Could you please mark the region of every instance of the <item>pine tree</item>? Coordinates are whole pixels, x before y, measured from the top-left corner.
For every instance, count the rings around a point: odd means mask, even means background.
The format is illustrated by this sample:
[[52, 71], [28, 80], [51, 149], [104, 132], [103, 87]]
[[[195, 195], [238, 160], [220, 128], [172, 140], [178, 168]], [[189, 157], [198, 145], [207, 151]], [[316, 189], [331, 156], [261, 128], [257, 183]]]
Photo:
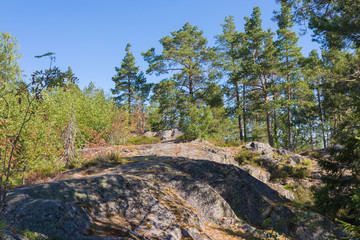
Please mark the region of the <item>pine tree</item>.
[[[303, 24], [305, 20], [309, 23], [309, 27], [313, 30], [317, 41], [328, 47], [337, 47], [342, 48], [348, 45], [353, 45], [357, 48], [360, 47], [360, 26], [359, 22], [360, 16], [360, 2], [357, 0], [335, 0], [329, 1], [307, 0], [287, 0], [294, 8], [296, 15], [297, 21]], [[284, 2], [284, 0], [277, 0], [277, 2]]]
[[155, 85], [153, 91], [154, 93], [151, 100], [153, 106], [150, 112], [149, 122], [152, 127], [152, 130], [158, 131], [159, 130], [175, 128], [182, 128], [184, 125], [184, 119], [185, 113], [188, 109], [186, 98], [183, 90], [176, 88], [176, 83], [171, 80], [164, 80], [159, 83]]
[[287, 115], [288, 147], [289, 149], [293, 149], [293, 142], [294, 138], [293, 133], [293, 123], [292, 112], [294, 108], [301, 96], [296, 99], [296, 95], [301, 95], [300, 91], [307, 89], [306, 82], [300, 80], [298, 62], [301, 55], [301, 48], [297, 46], [298, 36], [297, 38], [296, 33], [291, 31], [293, 25], [293, 17], [290, 13], [291, 8], [289, 4], [282, 2], [281, 5], [281, 11], [275, 15], [275, 20], [277, 21], [279, 28], [277, 31], [278, 39], [276, 42], [277, 52], [280, 60], [279, 71], [280, 76], [283, 78], [283, 82], [282, 86], [284, 91], [283, 105], [286, 106]]
[[247, 85], [248, 84], [252, 93], [253, 104], [256, 104], [260, 109], [265, 110], [268, 141], [271, 146], [274, 146], [271, 120], [272, 104], [272, 100], [275, 96], [272, 90], [275, 86], [275, 80], [274, 75], [276, 68], [277, 59], [276, 59], [274, 43], [272, 38], [273, 34], [270, 29], [267, 31], [263, 31], [261, 24], [260, 11], [259, 7], [255, 7], [250, 18], [245, 16], [246, 23], [245, 24], [245, 31], [241, 36], [245, 41], [240, 54], [243, 56], [242, 67], [245, 75], [249, 77]]
[[308, 82], [310, 87], [313, 91], [316, 101], [317, 107], [317, 111], [309, 111], [313, 116], [317, 116], [320, 120], [319, 129], [321, 131], [323, 146], [325, 149], [327, 146], [326, 136], [325, 121], [325, 115], [323, 107], [323, 84], [322, 82], [325, 77], [325, 71], [323, 64], [316, 51], [312, 50], [307, 58], [303, 58], [301, 61], [301, 71], [304, 77]]
[[[225, 22], [226, 23], [222, 24], [223, 29], [223, 33], [216, 36], [218, 46], [218, 50], [221, 57], [221, 67], [224, 72], [228, 77], [227, 86], [227, 91], [230, 101], [235, 100], [235, 105], [233, 111], [237, 117], [239, 133], [240, 140], [243, 140], [245, 135], [245, 142], [246, 140], [246, 124], [244, 111], [244, 103], [245, 99], [242, 99], [241, 96], [242, 90], [245, 88], [244, 83], [244, 79], [240, 77], [242, 76], [241, 65], [240, 63], [241, 59], [238, 53], [242, 43], [239, 37], [239, 33], [236, 31], [233, 16], [229, 16], [225, 18]], [[242, 121], [244, 124], [244, 130], [242, 127]]]
[[142, 55], [149, 64], [149, 68], [146, 73], [167, 74], [174, 71], [174, 73], [171, 78], [176, 84], [177, 87], [184, 89], [191, 98], [201, 89], [205, 81], [211, 74], [212, 67], [211, 65], [215, 55], [214, 49], [207, 47], [207, 40], [203, 35], [203, 31], [198, 31], [197, 26], [192, 26], [188, 23], [184, 23], [186, 24], [178, 31], [171, 32], [171, 36], [166, 36], [159, 41], [163, 48], [161, 55], [156, 55], [154, 47]]

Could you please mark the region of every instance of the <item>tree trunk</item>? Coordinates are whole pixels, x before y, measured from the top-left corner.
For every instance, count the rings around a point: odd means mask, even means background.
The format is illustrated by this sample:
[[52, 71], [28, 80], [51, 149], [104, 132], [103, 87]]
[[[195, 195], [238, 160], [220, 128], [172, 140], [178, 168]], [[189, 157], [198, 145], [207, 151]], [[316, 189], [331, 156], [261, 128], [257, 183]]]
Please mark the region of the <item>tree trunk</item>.
[[314, 150], [314, 146], [313, 135], [312, 122], [313, 121], [309, 120], [310, 135], [311, 150]]
[[274, 140], [277, 144], [278, 143], [277, 128], [278, 128], [277, 123], [277, 114], [275, 109], [273, 112], [273, 113], [274, 133]]
[[193, 84], [191, 76], [189, 76], [189, 93], [192, 98], [193, 96]]
[[128, 107], [129, 121], [129, 125], [131, 125], [131, 85], [130, 78], [128, 78]]
[[[237, 111], [240, 107], [240, 102], [239, 89], [237, 81], [235, 84], [236, 90], [236, 97], [237, 105], [236, 103], [237, 109]], [[241, 121], [241, 115], [242, 114], [238, 113], [238, 122], [239, 130], [240, 140], [243, 140], [243, 135]]]
[[291, 110], [292, 109], [288, 108], [288, 148], [289, 150], [293, 149], [293, 139], [292, 126], [291, 111]]
[[243, 85], [243, 122], [244, 138], [244, 142], [248, 141], [247, 140], [246, 122], [247, 118], [246, 117], [246, 103], [245, 99], [246, 95], [246, 88], [244, 83]]
[[[293, 149], [293, 141], [292, 124], [291, 107], [289, 104], [288, 111], [288, 149]], [[291, 90], [289, 86], [288, 88], [288, 99], [289, 103], [291, 99]], [[288, 82], [290, 81], [288, 78]]]
[[272, 134], [271, 119], [271, 112], [269, 109], [267, 112], [267, 125], [268, 141], [270, 146], [273, 147], [274, 147], [273, 137]]
[[332, 137], [331, 135], [332, 139], [334, 135], [335, 135], [337, 127], [338, 122], [337, 115], [335, 112], [334, 117], [334, 124], [332, 132]]
[[323, 141], [324, 148], [328, 147], [327, 146], [326, 138], [325, 133], [324, 115], [322, 106], [321, 97], [320, 88], [317, 88], [317, 93], [319, 109], [320, 116], [321, 122], [322, 133]]

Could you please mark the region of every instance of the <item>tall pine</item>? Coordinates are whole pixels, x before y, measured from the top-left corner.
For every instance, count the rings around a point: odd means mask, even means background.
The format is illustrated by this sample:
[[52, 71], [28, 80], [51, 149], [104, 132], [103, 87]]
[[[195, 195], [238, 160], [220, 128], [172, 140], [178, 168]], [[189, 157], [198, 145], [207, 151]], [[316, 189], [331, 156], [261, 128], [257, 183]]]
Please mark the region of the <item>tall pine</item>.
[[180, 30], [172, 32], [170, 36], [166, 36], [160, 40], [163, 50], [161, 54], [157, 55], [154, 48], [142, 54], [144, 58], [149, 64], [149, 68], [146, 73], [156, 73], [157, 75], [164, 74], [173, 73], [172, 79], [180, 89], [184, 89], [189, 96], [193, 98], [196, 93], [203, 88], [205, 80], [211, 75], [212, 65], [212, 61], [216, 55], [215, 50], [207, 46], [207, 40], [203, 35], [203, 31], [198, 30], [197, 26], [193, 26], [186, 22]]
[[[225, 18], [225, 23], [221, 25], [223, 28], [223, 33], [216, 36], [218, 48], [219, 55], [221, 56], [221, 60], [220, 64], [222, 71], [226, 74], [228, 78], [226, 86], [227, 86], [227, 94], [231, 102], [235, 101], [235, 105], [232, 111], [235, 115], [237, 119], [239, 132], [239, 136], [240, 140], [246, 139], [246, 120], [244, 110], [244, 88], [245, 90], [244, 79], [241, 65], [240, 63], [241, 59], [238, 53], [242, 45], [242, 41], [239, 37], [239, 33], [236, 31], [233, 16], [229, 16]], [[242, 121], [244, 124], [242, 129]], [[240, 96], [243, 92], [243, 97]]]
[[274, 76], [277, 59], [276, 60], [275, 48], [273, 38], [273, 34], [270, 29], [266, 31], [263, 30], [261, 24], [262, 22], [260, 17], [261, 15], [259, 7], [254, 7], [251, 17], [245, 17], [246, 22], [245, 25], [245, 32], [241, 36], [245, 42], [239, 54], [244, 58], [241, 64], [244, 72], [244, 73], [248, 78], [247, 85], [248, 83], [252, 97], [254, 106], [255, 106], [265, 112], [267, 131], [268, 141], [271, 146], [274, 146], [271, 115], [272, 109], [272, 100], [275, 96], [273, 93], [273, 89], [275, 84], [275, 80]]
[[293, 149], [293, 142], [294, 138], [293, 133], [293, 120], [292, 113], [296, 104], [298, 104], [301, 100], [300, 92], [300, 88], [306, 88], [306, 86], [301, 86], [305, 83], [301, 81], [300, 82], [298, 61], [301, 56], [301, 48], [297, 46], [298, 38], [295, 32], [291, 31], [294, 24], [293, 21], [293, 17], [290, 13], [290, 5], [285, 1], [281, 1], [281, 11], [275, 15], [275, 20], [277, 21], [279, 29], [277, 31], [278, 39], [276, 42], [277, 51], [280, 62], [279, 67], [279, 73], [283, 80], [282, 86], [283, 90], [283, 98], [282, 105], [284, 106], [287, 113], [287, 127], [288, 137], [287, 141], [288, 145], [288, 149]]

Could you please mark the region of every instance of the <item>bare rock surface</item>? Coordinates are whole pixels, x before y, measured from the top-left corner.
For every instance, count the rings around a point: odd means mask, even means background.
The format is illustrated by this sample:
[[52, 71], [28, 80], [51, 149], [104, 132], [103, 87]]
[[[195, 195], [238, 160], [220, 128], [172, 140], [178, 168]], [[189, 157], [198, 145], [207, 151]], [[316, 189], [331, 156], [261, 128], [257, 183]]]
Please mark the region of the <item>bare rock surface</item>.
[[[67, 239], [189, 239], [201, 240], [222, 239], [243, 239], [266, 236], [265, 229], [273, 229], [285, 236], [296, 239], [320, 239], [335, 233], [337, 227], [324, 217], [304, 209], [300, 210], [293, 207], [289, 198], [283, 197], [284, 193], [267, 183], [268, 177], [260, 181], [238, 166], [231, 152], [225, 148], [215, 147], [207, 142], [195, 141], [188, 143], [179, 143], [169, 142], [158, 144], [112, 149], [127, 159], [126, 163], [103, 164], [96, 170], [88, 171], [95, 166], [87, 166], [64, 173], [62, 180], [21, 187], [9, 193], [6, 214], [7, 222], [15, 229], [36, 232], [48, 237]], [[267, 153], [269, 148], [258, 145], [255, 149]], [[307, 216], [302, 221], [298, 220], [299, 211]], [[229, 237], [229, 231], [234, 234]]]

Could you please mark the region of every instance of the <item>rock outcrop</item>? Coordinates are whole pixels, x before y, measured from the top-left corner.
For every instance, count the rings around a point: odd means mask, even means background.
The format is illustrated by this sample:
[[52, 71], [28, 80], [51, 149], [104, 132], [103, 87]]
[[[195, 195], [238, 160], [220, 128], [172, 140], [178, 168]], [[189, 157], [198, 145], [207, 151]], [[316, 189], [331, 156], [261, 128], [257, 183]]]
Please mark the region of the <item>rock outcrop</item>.
[[154, 132], [148, 131], [144, 133], [144, 136], [151, 137], [158, 137], [163, 141], [175, 140], [178, 137], [182, 135], [183, 135], [183, 131], [182, 133], [179, 129], [169, 129], [167, 130], [163, 130], [156, 132]]
[[[128, 151], [117, 149], [126, 159], [126, 163], [108, 163], [98, 167], [101, 171], [89, 171], [90, 166], [72, 170], [63, 175], [70, 179], [20, 187], [8, 194], [8, 207], [5, 214], [8, 224], [14, 229], [36, 232], [50, 238], [73, 239], [191, 239], [199, 240], [226, 239], [226, 237], [215, 238], [220, 228], [230, 228], [234, 237], [229, 239], [242, 239], [267, 236], [266, 229], [271, 229], [285, 236], [297, 239], [319, 239], [336, 233], [336, 226], [323, 217], [305, 209], [300, 210], [292, 206], [291, 202], [265, 183], [269, 179], [265, 177], [263, 182], [253, 177], [249, 173], [238, 167], [231, 153], [227, 149], [211, 146], [206, 143], [193, 142], [181, 144], [168, 143], [140, 146]], [[305, 216], [299, 222], [299, 212]], [[71, 179], [76, 175], [78, 179]]]

